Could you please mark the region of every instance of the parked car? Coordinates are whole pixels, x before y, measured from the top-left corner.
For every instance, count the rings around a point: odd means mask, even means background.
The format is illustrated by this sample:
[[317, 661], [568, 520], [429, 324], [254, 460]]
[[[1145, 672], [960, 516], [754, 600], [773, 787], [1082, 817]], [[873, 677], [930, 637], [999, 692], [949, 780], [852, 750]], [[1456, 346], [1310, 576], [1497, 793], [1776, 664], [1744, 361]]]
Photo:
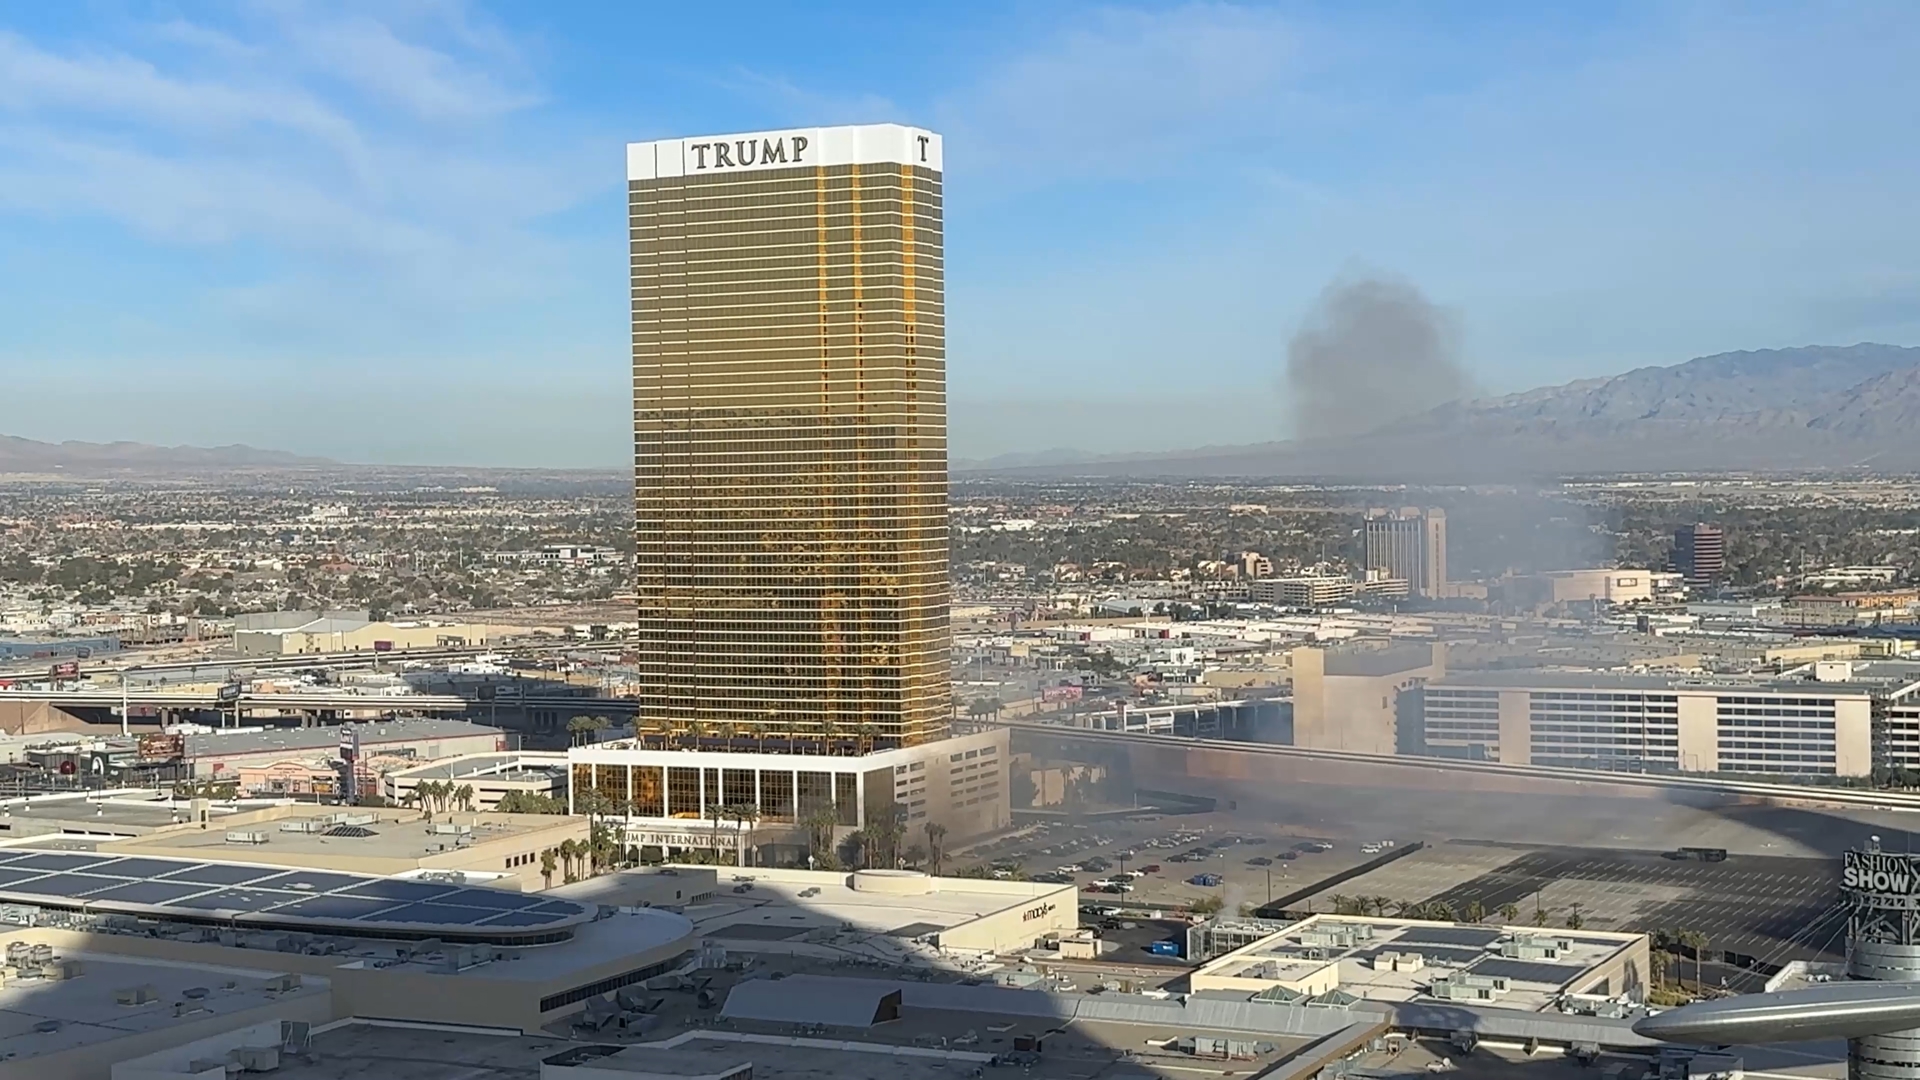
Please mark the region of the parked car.
[[1163, 868], [1159, 863], [1144, 865], [1140, 872], [1143, 874], [1151, 874], [1161, 872]]
[[1247, 865], [1258, 866], [1268, 866], [1272, 865], [1274, 860], [1268, 857], [1262, 856], [1257, 856], [1247, 860]]

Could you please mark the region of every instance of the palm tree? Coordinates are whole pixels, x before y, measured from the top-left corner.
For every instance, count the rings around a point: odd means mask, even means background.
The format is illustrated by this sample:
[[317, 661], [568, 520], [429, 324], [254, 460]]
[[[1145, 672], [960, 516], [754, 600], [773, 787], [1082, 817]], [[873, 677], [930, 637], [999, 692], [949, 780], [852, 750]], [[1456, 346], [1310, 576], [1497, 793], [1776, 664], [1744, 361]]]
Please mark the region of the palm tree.
[[577, 880], [574, 870], [574, 865], [580, 850], [580, 843], [570, 838], [562, 841], [558, 846], [559, 855], [563, 864], [565, 881], [570, 883]]
[[1584, 923], [1581, 913], [1581, 903], [1575, 902], [1570, 905], [1570, 910], [1565, 921], [1566, 927], [1571, 930], [1580, 930]]
[[1472, 923], [1479, 923], [1485, 921], [1487, 912], [1482, 901], [1476, 898], [1469, 901], [1465, 909], [1465, 921]]
[[1516, 904], [1509, 902], [1500, 906], [1499, 911], [1502, 922], [1507, 925], [1512, 925], [1517, 922], [1519, 915], [1519, 909]]
[[1376, 894], [1365, 898], [1376, 917], [1385, 917], [1387, 909], [1395, 902], [1390, 896]]
[[1702, 988], [1702, 967], [1703, 955], [1709, 944], [1709, 939], [1704, 933], [1692, 930], [1682, 930], [1676, 936], [1678, 943], [1686, 947], [1692, 952], [1695, 970], [1695, 992], [1699, 993]]
[[757, 804], [747, 803], [733, 806], [733, 816], [736, 823], [736, 847], [737, 865], [745, 867], [746, 863], [746, 855], [753, 832], [761, 816], [761, 811]]
[[1533, 925], [1537, 927], [1545, 927], [1548, 923], [1548, 916], [1544, 909], [1537, 907], [1533, 917]]
[[552, 878], [556, 869], [556, 858], [554, 849], [549, 848], [542, 851], [540, 858], [540, 871], [545, 888], [551, 888]]
[[731, 807], [721, 804], [715, 804], [707, 808], [707, 816], [712, 822], [712, 829], [710, 841], [710, 848], [713, 864], [718, 865], [720, 861], [719, 851], [720, 847], [719, 839], [721, 822], [731, 816]]
[[456, 790], [456, 798], [464, 812], [472, 812], [475, 798], [475, 790], [472, 784], [463, 784]]
[[1432, 901], [1427, 905], [1428, 911], [1426, 918], [1431, 921], [1441, 921], [1450, 922], [1457, 921], [1457, 915], [1452, 905], [1445, 901]]
[[610, 726], [609, 722], [605, 717], [577, 715], [568, 720], [566, 727], [570, 737], [570, 745], [577, 746], [592, 740], [593, 734]]
[[831, 805], [817, 805], [804, 812], [801, 822], [808, 830], [810, 867], [818, 869], [837, 869], [837, 860], [834, 855], [833, 835], [838, 823], [837, 813]]
[[939, 877], [946, 854], [943, 843], [948, 830], [944, 825], [929, 821], [924, 827], [928, 843], [928, 855], [927, 864], [929, 874]]

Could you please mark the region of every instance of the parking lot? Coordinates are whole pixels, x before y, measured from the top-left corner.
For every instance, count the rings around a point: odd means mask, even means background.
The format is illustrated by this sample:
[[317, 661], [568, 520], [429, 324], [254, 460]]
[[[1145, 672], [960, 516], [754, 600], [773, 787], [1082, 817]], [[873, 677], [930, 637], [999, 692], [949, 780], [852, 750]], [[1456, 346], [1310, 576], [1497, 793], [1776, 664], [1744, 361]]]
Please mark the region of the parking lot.
[[[1227, 914], [1254, 907], [1376, 857], [1361, 848], [1373, 842], [1306, 834], [1279, 826], [1261, 827], [1240, 815], [1198, 814], [1190, 815], [1147, 815], [1137, 818], [1040, 825], [963, 852], [959, 864], [1001, 874], [1073, 883], [1081, 887], [1082, 906], [1120, 907], [1137, 918], [1190, 909], [1197, 901], [1216, 901]], [[1197, 884], [1211, 876], [1217, 884]], [[1101, 882], [1114, 882], [1102, 891]]]
[[1584, 928], [1671, 933], [1690, 931], [1705, 935], [1709, 960], [1726, 955], [1734, 965], [1703, 968], [1702, 974], [1713, 984], [1726, 977], [1731, 988], [1751, 988], [1754, 977], [1740, 968], [1759, 960], [1770, 969], [1793, 960], [1836, 960], [1844, 949], [1845, 919], [1838, 902], [1838, 860], [1733, 854], [1723, 862], [1705, 862], [1652, 851], [1570, 847], [1531, 847], [1519, 844], [1459, 840], [1434, 844], [1413, 855], [1323, 890], [1289, 908], [1294, 911], [1332, 910], [1335, 895], [1385, 898], [1389, 911], [1401, 903], [1444, 902], [1462, 919], [1475, 904], [1494, 922], [1505, 904], [1513, 904], [1517, 923], [1563, 926], [1575, 912]]

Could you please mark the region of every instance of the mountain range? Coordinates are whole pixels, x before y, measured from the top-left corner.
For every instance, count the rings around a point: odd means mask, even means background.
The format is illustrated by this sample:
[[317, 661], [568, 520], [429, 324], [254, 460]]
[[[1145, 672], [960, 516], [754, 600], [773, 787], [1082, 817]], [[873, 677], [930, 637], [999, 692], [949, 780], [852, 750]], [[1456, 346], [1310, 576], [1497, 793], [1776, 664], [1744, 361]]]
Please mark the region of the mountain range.
[[[1435, 482], [1530, 479], [1556, 475], [1634, 472], [1832, 470], [1864, 466], [1883, 471], [1920, 471], [1920, 348], [1861, 344], [1726, 353], [1496, 397], [1453, 402], [1352, 435], [1155, 453], [1095, 456], [1065, 449], [954, 463], [954, 473], [1040, 477], [1170, 477], [1239, 476]], [[330, 467], [335, 461], [240, 445], [205, 448], [134, 443], [42, 442], [0, 434], [0, 474], [216, 473], [260, 469]]]
[[239, 445], [206, 448], [187, 446], [165, 447], [133, 442], [96, 443], [75, 441], [51, 443], [0, 434], [0, 473], [95, 475], [122, 472], [218, 472], [239, 469], [323, 466], [334, 464], [328, 460]]
[[1036, 476], [1253, 476], [1446, 481], [1521, 479], [1551, 475], [1662, 471], [1821, 470], [1866, 466], [1889, 471], [1920, 470], [1920, 348], [1861, 344], [1726, 353], [1502, 396], [1454, 402], [1353, 435], [1146, 454], [1095, 456], [1058, 451], [955, 464], [955, 472]]

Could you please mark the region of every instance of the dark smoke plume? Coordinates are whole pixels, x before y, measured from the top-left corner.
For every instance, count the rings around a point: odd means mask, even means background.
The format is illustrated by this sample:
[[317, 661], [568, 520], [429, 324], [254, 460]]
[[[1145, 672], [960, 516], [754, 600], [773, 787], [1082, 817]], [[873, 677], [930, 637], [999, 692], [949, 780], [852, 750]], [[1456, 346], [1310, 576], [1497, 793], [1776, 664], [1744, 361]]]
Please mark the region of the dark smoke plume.
[[1453, 320], [1409, 283], [1373, 278], [1334, 282], [1323, 293], [1288, 347], [1287, 377], [1298, 438], [1364, 434], [1389, 422], [1468, 395], [1471, 383], [1458, 359], [1458, 332]]

